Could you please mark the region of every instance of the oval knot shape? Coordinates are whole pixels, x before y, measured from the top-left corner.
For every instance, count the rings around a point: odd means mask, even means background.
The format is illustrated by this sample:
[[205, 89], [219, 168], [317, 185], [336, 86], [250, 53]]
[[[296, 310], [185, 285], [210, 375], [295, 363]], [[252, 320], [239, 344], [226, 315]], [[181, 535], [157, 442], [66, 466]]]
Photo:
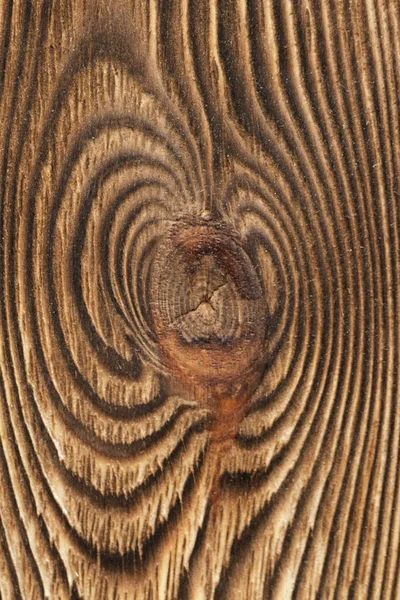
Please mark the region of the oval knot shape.
[[260, 363], [265, 335], [265, 306], [263, 290], [252, 262], [242, 246], [238, 237], [226, 224], [208, 222], [194, 223], [179, 222], [173, 226], [165, 240], [160, 244], [154, 264], [150, 287], [150, 302], [154, 331], [157, 337], [161, 355], [161, 360], [171, 374], [187, 387], [198, 386], [203, 390], [210, 390], [213, 396], [239, 395], [249, 382]]

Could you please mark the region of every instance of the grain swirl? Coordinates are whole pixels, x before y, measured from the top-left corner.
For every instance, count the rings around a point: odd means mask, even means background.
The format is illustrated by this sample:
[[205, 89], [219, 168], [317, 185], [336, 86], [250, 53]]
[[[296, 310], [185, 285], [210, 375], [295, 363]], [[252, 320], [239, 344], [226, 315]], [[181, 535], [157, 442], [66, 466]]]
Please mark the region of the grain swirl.
[[399, 155], [400, 7], [397, 0], [337, 2], [254, 0], [116, 2], [71, 0], [61, 3], [4, 0], [0, 5], [0, 264], [0, 369], [0, 598], [164, 599], [169, 598], [352, 598], [393, 599], [399, 595], [400, 513], [398, 370], [399, 352]]

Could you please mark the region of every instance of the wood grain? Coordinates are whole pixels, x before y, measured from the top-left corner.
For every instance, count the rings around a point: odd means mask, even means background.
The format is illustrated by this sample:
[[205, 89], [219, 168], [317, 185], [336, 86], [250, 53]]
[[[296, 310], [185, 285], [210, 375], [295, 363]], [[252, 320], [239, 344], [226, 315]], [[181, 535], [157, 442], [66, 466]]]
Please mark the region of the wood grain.
[[284, 599], [400, 599], [399, 209], [400, 187], [400, 2], [394, 0], [99, 0], [0, 0], [0, 341], [0, 600]]

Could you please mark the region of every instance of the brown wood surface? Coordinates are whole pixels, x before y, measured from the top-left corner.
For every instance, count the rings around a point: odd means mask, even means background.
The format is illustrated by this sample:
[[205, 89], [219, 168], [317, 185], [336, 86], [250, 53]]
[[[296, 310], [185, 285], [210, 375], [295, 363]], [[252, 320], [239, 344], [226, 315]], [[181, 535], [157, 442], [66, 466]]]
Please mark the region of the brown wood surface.
[[399, 600], [400, 596], [399, 204], [400, 200], [400, 2], [389, 0], [0, 0], [0, 596], [1, 600], [315, 599]]

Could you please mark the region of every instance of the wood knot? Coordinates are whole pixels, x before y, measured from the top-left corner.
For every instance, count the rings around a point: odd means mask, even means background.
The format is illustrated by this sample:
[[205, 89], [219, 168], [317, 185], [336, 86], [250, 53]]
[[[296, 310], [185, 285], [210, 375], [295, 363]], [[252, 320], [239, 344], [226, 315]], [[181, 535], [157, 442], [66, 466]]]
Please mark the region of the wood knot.
[[150, 300], [153, 325], [158, 341], [162, 361], [172, 378], [187, 389], [191, 389], [195, 396], [212, 401], [215, 405], [221, 402], [221, 398], [237, 398], [247, 396], [256, 375], [260, 362], [265, 334], [265, 304], [262, 288], [256, 272], [236, 233], [225, 224], [208, 222], [181, 222], [173, 225], [166, 238], [160, 245], [154, 263], [150, 287]]

